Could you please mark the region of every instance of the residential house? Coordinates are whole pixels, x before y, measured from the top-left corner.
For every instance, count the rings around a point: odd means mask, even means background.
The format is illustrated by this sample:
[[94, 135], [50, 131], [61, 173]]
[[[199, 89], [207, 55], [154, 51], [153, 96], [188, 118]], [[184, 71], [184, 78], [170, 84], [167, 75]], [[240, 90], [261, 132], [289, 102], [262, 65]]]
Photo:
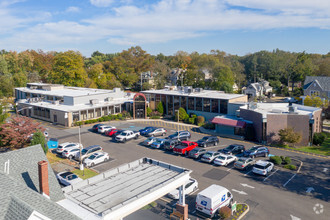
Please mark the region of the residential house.
[[248, 98], [252, 98], [257, 97], [264, 95], [267, 96], [271, 94], [272, 92], [272, 87], [270, 86], [268, 81], [264, 80], [261, 81], [257, 83], [252, 83], [244, 90], [244, 94], [248, 95]]
[[330, 97], [330, 77], [322, 76], [308, 76], [305, 78], [303, 90], [304, 90], [304, 96], [320, 96], [318, 97], [329, 99]]

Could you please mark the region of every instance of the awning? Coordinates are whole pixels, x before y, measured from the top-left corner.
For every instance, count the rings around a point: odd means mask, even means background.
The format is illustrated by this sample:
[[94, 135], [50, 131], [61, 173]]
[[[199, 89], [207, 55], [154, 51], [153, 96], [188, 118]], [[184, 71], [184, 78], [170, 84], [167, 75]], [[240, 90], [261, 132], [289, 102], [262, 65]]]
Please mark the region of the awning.
[[238, 120], [223, 118], [215, 117], [211, 120], [212, 123], [217, 124], [228, 126], [234, 127], [243, 128], [246, 126], [246, 122], [242, 121], [238, 121]]

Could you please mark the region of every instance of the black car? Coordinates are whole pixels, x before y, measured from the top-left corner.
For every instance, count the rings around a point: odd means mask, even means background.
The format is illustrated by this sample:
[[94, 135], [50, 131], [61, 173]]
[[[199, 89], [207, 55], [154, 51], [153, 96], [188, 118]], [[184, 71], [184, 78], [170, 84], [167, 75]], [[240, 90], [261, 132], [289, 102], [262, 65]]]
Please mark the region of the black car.
[[106, 125], [104, 124], [95, 124], [94, 126], [93, 124], [92, 131], [94, 132], [98, 132], [98, 130], [99, 126]]
[[198, 146], [200, 147], [204, 147], [204, 148], [208, 146], [214, 146], [218, 145], [219, 141], [219, 138], [215, 136], [208, 136], [204, 137], [201, 139], [197, 141]]
[[219, 150], [218, 151], [225, 154], [235, 154], [233, 155], [243, 153], [245, 151], [245, 147], [244, 145], [234, 144], [233, 145], [229, 145], [229, 146], [223, 149]]
[[166, 139], [164, 144], [164, 148], [167, 150], [173, 150], [174, 147], [180, 145], [181, 143], [182, 142], [177, 139]]
[[181, 141], [188, 140], [191, 138], [191, 135], [189, 131], [179, 131], [167, 137], [166, 139], [176, 139]]
[[156, 127], [144, 127], [146, 128], [142, 129], [139, 130], [140, 134], [140, 135], [145, 136], [147, 135], [147, 133], [154, 129], [156, 129]]

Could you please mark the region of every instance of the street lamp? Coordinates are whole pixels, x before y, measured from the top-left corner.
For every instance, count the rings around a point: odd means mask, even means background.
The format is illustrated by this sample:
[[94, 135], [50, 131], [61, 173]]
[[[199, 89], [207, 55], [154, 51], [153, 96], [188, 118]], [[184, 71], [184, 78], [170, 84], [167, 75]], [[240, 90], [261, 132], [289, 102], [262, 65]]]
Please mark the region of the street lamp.
[[178, 118], [177, 131], [179, 135], [179, 110], [174, 110], [178, 112], [178, 117], [177, 115]]

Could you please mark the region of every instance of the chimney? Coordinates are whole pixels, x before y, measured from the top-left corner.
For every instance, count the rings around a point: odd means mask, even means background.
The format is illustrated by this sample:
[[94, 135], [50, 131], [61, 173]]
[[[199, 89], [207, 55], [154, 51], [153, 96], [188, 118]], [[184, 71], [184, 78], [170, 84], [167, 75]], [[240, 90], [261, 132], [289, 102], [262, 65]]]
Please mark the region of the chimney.
[[38, 162], [38, 167], [39, 181], [39, 185], [40, 193], [44, 195], [49, 198], [49, 190], [48, 173], [48, 162], [46, 161], [42, 161]]

